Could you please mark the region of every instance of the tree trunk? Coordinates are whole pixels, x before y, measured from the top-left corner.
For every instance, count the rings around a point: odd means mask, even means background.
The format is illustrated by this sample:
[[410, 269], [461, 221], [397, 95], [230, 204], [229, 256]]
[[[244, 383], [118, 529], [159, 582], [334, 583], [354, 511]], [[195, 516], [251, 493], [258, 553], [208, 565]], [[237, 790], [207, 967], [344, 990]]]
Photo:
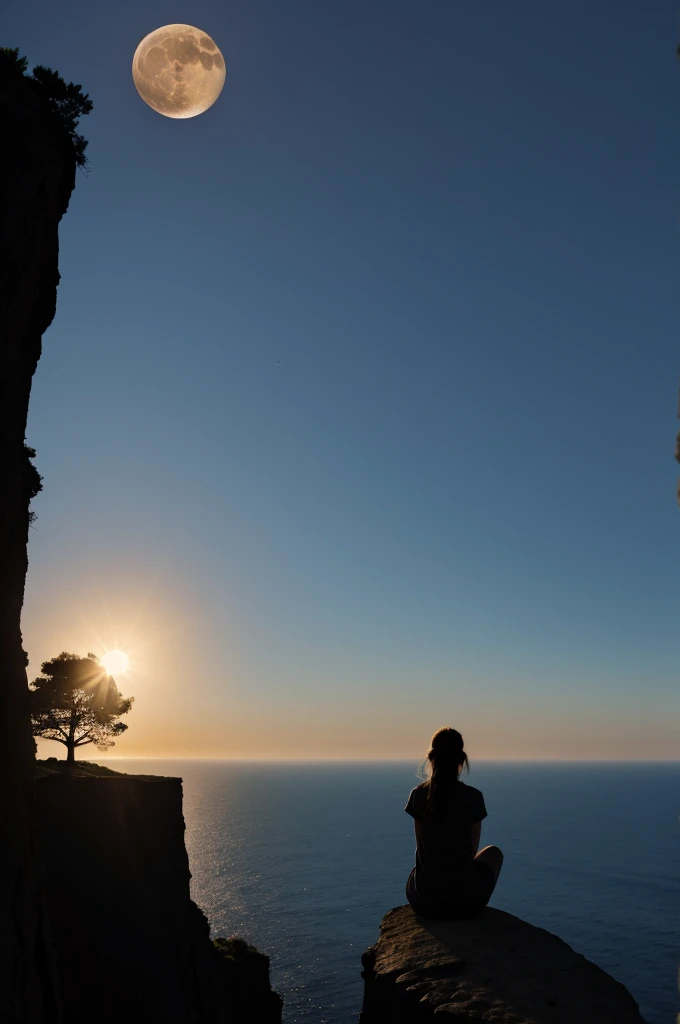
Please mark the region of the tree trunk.
[[66, 742], [67, 752], [67, 764], [73, 764], [75, 761], [75, 714], [72, 710], [69, 728], [68, 738]]

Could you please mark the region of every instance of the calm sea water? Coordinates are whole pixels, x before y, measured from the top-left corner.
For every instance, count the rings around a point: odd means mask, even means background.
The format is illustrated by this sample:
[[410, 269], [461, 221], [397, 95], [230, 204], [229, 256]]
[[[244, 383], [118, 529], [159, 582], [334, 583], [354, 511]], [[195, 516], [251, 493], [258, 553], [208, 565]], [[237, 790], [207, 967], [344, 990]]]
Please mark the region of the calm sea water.
[[[414, 858], [413, 827], [403, 808], [409, 791], [417, 782], [413, 763], [317, 764], [125, 760], [110, 762], [116, 770], [181, 776], [184, 781], [184, 806], [194, 899], [206, 911], [216, 935], [240, 934], [270, 956], [272, 984], [283, 995], [285, 1024], [349, 1024], [356, 1021], [362, 998], [360, 954], [377, 939], [380, 919], [390, 909], [405, 902], [404, 886]], [[552, 931], [628, 987], [649, 1024], [674, 1024], [680, 1005], [677, 968], [680, 963], [680, 764], [548, 763], [475, 763], [467, 781], [483, 791], [489, 814], [482, 827], [482, 845], [495, 842], [505, 850], [505, 865], [490, 904]]]

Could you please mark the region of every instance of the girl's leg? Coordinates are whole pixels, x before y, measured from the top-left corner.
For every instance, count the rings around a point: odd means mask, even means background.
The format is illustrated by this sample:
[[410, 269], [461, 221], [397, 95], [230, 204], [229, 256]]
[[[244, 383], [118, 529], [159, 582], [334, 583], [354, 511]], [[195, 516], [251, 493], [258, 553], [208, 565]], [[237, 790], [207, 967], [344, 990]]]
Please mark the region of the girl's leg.
[[503, 854], [499, 847], [492, 845], [488, 845], [476, 854], [475, 861], [483, 863], [490, 867], [493, 872], [495, 881], [497, 881], [503, 862]]

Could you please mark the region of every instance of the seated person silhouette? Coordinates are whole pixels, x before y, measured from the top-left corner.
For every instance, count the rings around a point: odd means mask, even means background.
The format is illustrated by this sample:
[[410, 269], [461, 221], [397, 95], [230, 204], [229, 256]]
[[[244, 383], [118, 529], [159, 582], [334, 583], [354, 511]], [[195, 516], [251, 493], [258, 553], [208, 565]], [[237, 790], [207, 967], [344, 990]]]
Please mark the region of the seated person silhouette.
[[406, 897], [418, 916], [436, 919], [472, 918], [479, 916], [486, 906], [495, 887], [503, 861], [503, 854], [497, 846], [487, 846], [478, 852], [482, 821], [487, 815], [482, 792], [460, 781], [459, 776], [464, 765], [470, 769], [461, 734], [453, 728], [441, 728], [432, 737], [431, 748], [426, 756], [429, 778], [411, 791], [405, 810], [414, 818], [416, 843], [416, 863], [407, 880]]

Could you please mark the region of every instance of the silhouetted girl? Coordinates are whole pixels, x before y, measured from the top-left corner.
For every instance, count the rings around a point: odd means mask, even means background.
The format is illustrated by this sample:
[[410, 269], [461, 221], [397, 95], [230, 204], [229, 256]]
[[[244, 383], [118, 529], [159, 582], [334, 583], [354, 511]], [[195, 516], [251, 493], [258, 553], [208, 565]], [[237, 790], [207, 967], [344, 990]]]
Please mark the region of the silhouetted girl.
[[442, 728], [433, 735], [427, 758], [430, 778], [411, 791], [405, 810], [414, 818], [416, 843], [416, 864], [409, 877], [406, 889], [407, 899], [418, 915], [431, 918], [470, 918], [481, 914], [495, 887], [503, 860], [503, 854], [497, 846], [488, 846], [478, 852], [482, 821], [487, 815], [482, 792], [460, 781], [458, 777], [464, 765], [470, 767], [461, 734], [453, 728]]

